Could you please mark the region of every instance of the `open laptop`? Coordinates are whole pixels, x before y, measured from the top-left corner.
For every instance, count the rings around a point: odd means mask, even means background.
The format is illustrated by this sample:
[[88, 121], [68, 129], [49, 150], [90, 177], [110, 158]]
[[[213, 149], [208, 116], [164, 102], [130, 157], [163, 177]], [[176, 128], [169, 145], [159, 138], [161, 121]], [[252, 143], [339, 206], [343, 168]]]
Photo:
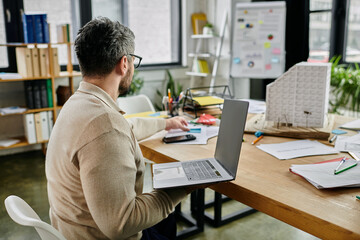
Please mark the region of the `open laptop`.
[[153, 185], [154, 189], [172, 188], [177, 187], [227, 181], [234, 180], [236, 176], [242, 143], [249, 103], [244, 101], [227, 99], [224, 102], [219, 131], [214, 158], [193, 160], [184, 162], [178, 162], [158, 164], [153, 164]]

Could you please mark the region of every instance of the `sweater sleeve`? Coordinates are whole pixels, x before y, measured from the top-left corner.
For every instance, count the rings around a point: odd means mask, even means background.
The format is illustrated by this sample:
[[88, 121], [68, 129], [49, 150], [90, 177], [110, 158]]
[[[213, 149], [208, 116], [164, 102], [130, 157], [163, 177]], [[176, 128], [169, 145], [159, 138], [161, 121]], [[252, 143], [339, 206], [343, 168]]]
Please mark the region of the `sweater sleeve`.
[[146, 138], [149, 137], [157, 132], [158, 132], [165, 129], [166, 125], [166, 120], [164, 119], [141, 118], [129, 118], [131, 119], [127, 119], [129, 124], [133, 131], [135, 136], [138, 141]]
[[174, 208], [186, 195], [185, 191], [181, 189], [169, 192], [161, 191], [154, 191], [150, 193], [136, 195], [135, 186], [137, 170], [134, 158], [135, 144], [129, 136], [124, 133], [114, 130], [100, 136], [82, 148], [78, 153], [80, 176], [85, 197], [91, 215], [101, 231], [108, 237], [112, 239], [127, 238], [159, 222], [172, 212]]

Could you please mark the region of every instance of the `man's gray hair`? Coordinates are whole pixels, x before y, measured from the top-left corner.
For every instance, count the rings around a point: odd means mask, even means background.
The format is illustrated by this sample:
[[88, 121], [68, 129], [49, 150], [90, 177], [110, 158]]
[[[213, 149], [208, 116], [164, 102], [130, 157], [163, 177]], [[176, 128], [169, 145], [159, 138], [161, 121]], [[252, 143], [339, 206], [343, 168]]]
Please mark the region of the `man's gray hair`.
[[[131, 30], [117, 21], [112, 21], [105, 17], [98, 17], [89, 22], [79, 30], [75, 42], [75, 50], [79, 63], [81, 72], [83, 76], [106, 76], [111, 72], [123, 56], [134, 53], [135, 45], [134, 41], [135, 37]], [[132, 58], [129, 58], [130, 62]]]

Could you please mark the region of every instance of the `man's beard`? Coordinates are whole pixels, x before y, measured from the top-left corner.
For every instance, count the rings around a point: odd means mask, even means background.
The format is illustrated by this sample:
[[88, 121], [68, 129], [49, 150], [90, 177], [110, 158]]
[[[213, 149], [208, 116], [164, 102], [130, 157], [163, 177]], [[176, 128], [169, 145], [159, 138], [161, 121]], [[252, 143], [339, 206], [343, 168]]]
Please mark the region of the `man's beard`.
[[129, 70], [126, 75], [120, 83], [119, 86], [119, 97], [124, 96], [125, 96], [129, 93], [131, 85], [130, 72]]

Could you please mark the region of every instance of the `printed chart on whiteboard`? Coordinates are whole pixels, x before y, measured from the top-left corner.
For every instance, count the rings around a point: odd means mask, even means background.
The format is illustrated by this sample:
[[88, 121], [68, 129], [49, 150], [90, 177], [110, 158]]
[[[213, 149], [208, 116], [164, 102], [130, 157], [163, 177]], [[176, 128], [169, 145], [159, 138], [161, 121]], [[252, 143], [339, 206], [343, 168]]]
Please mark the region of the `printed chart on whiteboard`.
[[231, 68], [230, 73], [231, 77], [269, 78], [277, 78], [284, 72], [285, 64], [285, 15], [286, 13], [285, 2], [255, 2], [251, 3], [236, 3], [232, 13], [232, 21]]

